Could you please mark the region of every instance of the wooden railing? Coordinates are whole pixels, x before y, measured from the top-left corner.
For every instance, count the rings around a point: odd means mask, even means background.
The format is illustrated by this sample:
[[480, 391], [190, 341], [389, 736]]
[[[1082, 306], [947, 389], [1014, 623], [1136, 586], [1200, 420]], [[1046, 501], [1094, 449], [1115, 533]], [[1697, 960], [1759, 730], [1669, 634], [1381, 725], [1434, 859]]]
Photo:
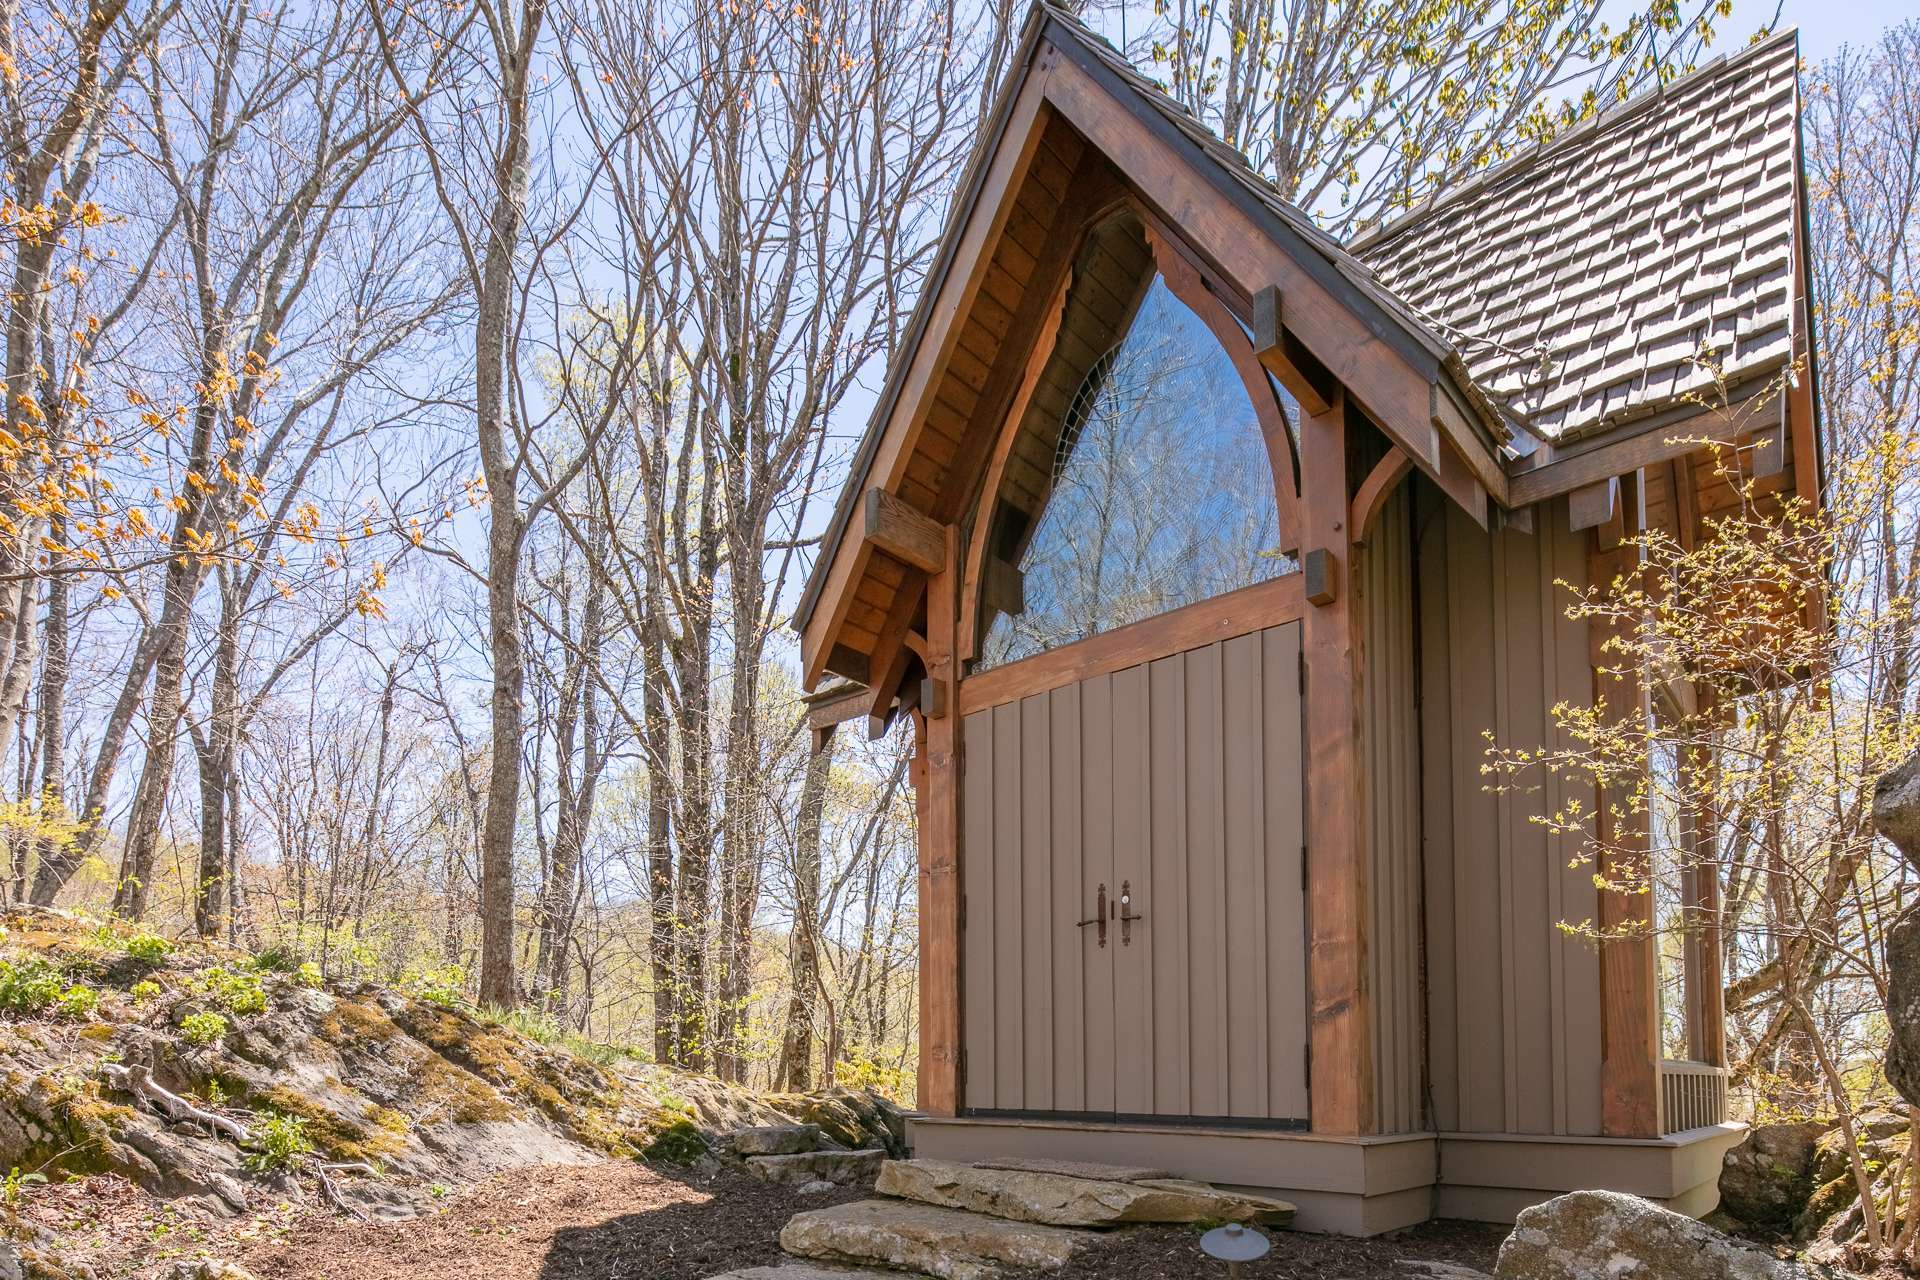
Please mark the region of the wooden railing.
[[1727, 1117], [1727, 1081], [1725, 1068], [1697, 1062], [1665, 1060], [1660, 1065], [1662, 1108], [1662, 1132], [1668, 1134], [1724, 1123]]

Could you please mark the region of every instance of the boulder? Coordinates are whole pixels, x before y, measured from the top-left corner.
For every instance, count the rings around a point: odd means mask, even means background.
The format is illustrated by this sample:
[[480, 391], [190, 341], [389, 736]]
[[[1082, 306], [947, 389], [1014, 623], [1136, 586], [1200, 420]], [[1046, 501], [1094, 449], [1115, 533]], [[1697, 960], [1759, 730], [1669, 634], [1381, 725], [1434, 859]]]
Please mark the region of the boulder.
[[[1908, 904], [1886, 933], [1887, 1011], [1889, 1032], [1883, 1067], [1890, 1085], [1911, 1104], [1920, 1107], [1920, 904]], [[1920, 868], [1920, 751], [1878, 780], [1873, 801], [1873, 819], [1877, 832], [1891, 841], [1914, 867]]]
[[726, 1144], [734, 1152], [743, 1156], [774, 1156], [816, 1151], [822, 1139], [822, 1129], [812, 1124], [758, 1126], [737, 1130], [727, 1136]]
[[780, 1185], [803, 1186], [812, 1182], [823, 1181], [839, 1185], [850, 1185], [870, 1181], [880, 1170], [886, 1158], [884, 1150], [819, 1151], [748, 1157], [744, 1163], [745, 1170], [762, 1180]]
[[1523, 1210], [1499, 1253], [1496, 1280], [1685, 1280], [1811, 1280], [1809, 1271], [1737, 1242], [1702, 1223], [1634, 1196], [1605, 1191], [1580, 1191]]
[[1100, 1239], [1092, 1233], [1038, 1224], [1008, 1221], [954, 1210], [891, 1200], [865, 1200], [796, 1214], [780, 1234], [780, 1244], [789, 1253], [821, 1261], [879, 1266], [919, 1272], [946, 1280], [992, 1280], [1002, 1267], [1052, 1271], [1062, 1268], [1079, 1252]]
[[844, 1091], [836, 1091], [829, 1095], [808, 1099], [801, 1118], [837, 1144], [849, 1148], [859, 1148], [885, 1145], [871, 1134], [860, 1114], [848, 1104]]
[[1294, 1207], [1282, 1201], [1221, 1192], [1205, 1184], [1173, 1180], [1133, 1182], [1107, 1181], [1047, 1172], [999, 1169], [937, 1160], [888, 1161], [880, 1170], [876, 1191], [932, 1205], [975, 1212], [1023, 1222], [1072, 1227], [1099, 1227], [1137, 1223], [1187, 1223], [1203, 1221], [1286, 1222], [1292, 1218]]
[[1744, 1143], [1726, 1152], [1719, 1181], [1720, 1207], [1743, 1225], [1786, 1231], [1805, 1208], [1816, 1185], [1813, 1172], [1818, 1145], [1829, 1126], [1814, 1121], [1801, 1121], [1753, 1127]]

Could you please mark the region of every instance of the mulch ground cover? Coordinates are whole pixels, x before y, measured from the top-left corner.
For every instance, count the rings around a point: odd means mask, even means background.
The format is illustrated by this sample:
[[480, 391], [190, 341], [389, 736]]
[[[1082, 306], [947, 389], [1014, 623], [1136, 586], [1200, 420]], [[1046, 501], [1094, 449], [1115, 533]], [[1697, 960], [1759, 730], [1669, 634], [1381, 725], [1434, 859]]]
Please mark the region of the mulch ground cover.
[[[80, 1244], [101, 1277], [171, 1278], [179, 1261], [206, 1255], [239, 1263], [261, 1280], [700, 1280], [728, 1270], [780, 1262], [777, 1234], [793, 1213], [868, 1195], [856, 1189], [806, 1195], [727, 1169], [703, 1173], [610, 1162], [582, 1167], [545, 1166], [503, 1173], [443, 1199], [435, 1213], [396, 1223], [358, 1221], [313, 1203], [263, 1200], [252, 1215], [224, 1220], [153, 1200], [117, 1179], [93, 1179], [42, 1190], [30, 1215]], [[1270, 1256], [1242, 1267], [1242, 1280], [1383, 1280], [1405, 1276], [1394, 1264], [1404, 1258], [1455, 1262], [1490, 1271], [1503, 1232], [1499, 1228], [1463, 1223], [1431, 1223], [1393, 1236], [1364, 1241], [1275, 1231]], [[1200, 1254], [1198, 1228], [1129, 1228], [1052, 1276], [1065, 1280], [1225, 1280], [1226, 1268]]]

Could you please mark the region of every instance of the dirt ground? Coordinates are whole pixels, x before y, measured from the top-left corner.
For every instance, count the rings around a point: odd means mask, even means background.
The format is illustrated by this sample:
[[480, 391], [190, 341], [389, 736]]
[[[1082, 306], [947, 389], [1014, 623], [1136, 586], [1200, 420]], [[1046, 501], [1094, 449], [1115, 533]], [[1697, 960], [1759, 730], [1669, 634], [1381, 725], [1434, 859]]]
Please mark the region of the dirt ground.
[[[364, 1223], [311, 1204], [265, 1201], [246, 1218], [219, 1220], [153, 1202], [117, 1178], [52, 1187], [33, 1197], [32, 1216], [80, 1244], [103, 1277], [169, 1277], [180, 1259], [208, 1255], [240, 1263], [262, 1280], [699, 1280], [732, 1269], [780, 1261], [777, 1233], [793, 1213], [865, 1195], [855, 1190], [808, 1196], [731, 1171], [703, 1174], [614, 1162], [586, 1167], [542, 1167], [506, 1173], [445, 1198], [438, 1213], [398, 1223]], [[1446, 1260], [1490, 1270], [1502, 1234], [1497, 1228], [1439, 1222], [1385, 1239], [1359, 1241], [1277, 1232], [1269, 1258], [1242, 1268], [1244, 1280], [1381, 1280], [1404, 1275], [1392, 1265], [1399, 1258]], [[1085, 1253], [1057, 1280], [1202, 1280], [1225, 1269], [1200, 1255], [1196, 1228], [1133, 1228], [1116, 1234], [1107, 1247]]]

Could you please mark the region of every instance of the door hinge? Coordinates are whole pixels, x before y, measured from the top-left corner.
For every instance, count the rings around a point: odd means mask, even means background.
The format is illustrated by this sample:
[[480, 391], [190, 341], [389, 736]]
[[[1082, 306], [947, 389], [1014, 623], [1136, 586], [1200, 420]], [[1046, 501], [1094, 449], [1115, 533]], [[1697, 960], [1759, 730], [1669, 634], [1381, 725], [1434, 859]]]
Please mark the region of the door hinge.
[[960, 932], [964, 932], [967, 925], [967, 894], [961, 893], [958, 908], [958, 918], [957, 927]]
[[1298, 690], [1303, 696], [1306, 692], [1307, 678], [1307, 666], [1303, 649], [1297, 655]]
[[1310, 1091], [1312, 1084], [1312, 1070], [1313, 1062], [1311, 1041], [1307, 1040], [1303, 1045], [1303, 1071], [1305, 1087]]
[[1300, 878], [1302, 893], [1307, 892], [1310, 883], [1308, 869], [1308, 846], [1304, 841], [1300, 848]]

